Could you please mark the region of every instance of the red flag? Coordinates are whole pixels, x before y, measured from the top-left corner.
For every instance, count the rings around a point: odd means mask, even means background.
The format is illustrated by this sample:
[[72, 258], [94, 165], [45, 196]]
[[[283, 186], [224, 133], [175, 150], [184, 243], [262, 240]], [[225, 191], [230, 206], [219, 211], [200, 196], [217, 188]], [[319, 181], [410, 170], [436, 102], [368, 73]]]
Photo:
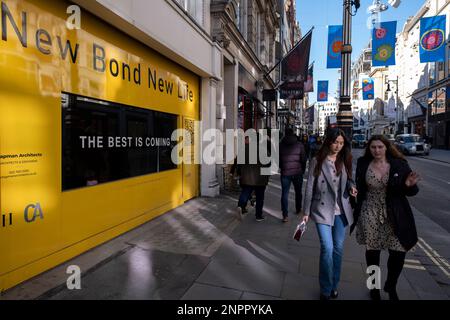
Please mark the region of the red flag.
[[291, 51], [282, 59], [281, 66], [281, 78], [282, 82], [300, 82], [303, 84], [307, 79], [308, 70], [310, 54], [311, 43], [312, 37], [312, 29], [308, 34], [303, 37]]

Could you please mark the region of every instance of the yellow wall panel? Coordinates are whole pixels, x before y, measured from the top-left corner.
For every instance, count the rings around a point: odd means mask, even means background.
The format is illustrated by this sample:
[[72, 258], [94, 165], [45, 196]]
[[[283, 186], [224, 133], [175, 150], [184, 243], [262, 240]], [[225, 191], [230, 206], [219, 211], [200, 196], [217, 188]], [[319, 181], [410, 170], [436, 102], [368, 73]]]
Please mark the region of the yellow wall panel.
[[61, 96], [62, 92], [178, 115], [178, 122], [181, 127], [184, 116], [198, 121], [200, 93], [199, 77], [84, 11], [81, 16], [82, 26], [81, 30], [68, 30], [66, 25], [68, 1], [39, 1], [5, 0], [1, 2], [6, 29], [0, 31], [7, 39], [0, 41], [0, 213], [6, 216], [7, 223], [11, 212], [14, 224], [3, 227], [0, 215], [0, 292], [147, 221], [183, 203], [187, 193], [195, 197], [198, 193], [198, 166], [189, 169], [193, 174], [186, 178], [181, 166], [173, 170], [62, 192], [62, 123]]

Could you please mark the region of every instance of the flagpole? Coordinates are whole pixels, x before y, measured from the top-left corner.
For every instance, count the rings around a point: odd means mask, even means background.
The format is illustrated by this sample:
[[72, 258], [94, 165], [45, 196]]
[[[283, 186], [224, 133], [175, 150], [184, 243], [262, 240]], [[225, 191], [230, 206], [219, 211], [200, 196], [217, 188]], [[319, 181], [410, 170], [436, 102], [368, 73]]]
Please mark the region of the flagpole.
[[343, 0], [343, 46], [341, 52], [341, 74], [340, 97], [339, 110], [337, 115], [338, 127], [343, 130], [347, 138], [351, 139], [353, 124], [353, 117], [350, 93], [350, 84], [352, 44], [351, 46], [352, 18], [353, 14], [351, 12], [353, 5], [358, 9], [360, 4], [359, 1]]
[[313, 26], [304, 37], [297, 42], [291, 50], [272, 67], [265, 75], [266, 78], [284, 59], [287, 56], [299, 46], [309, 35], [314, 30], [314, 26]]

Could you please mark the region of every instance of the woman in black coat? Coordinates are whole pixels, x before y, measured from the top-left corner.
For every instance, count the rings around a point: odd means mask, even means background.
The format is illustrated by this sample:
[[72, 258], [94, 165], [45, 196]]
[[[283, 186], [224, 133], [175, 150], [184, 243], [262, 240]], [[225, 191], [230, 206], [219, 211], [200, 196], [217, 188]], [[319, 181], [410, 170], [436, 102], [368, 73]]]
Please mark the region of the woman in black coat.
[[[356, 227], [356, 238], [358, 243], [366, 246], [366, 258], [367, 266], [379, 266], [381, 249], [389, 249], [388, 276], [383, 290], [388, 293], [391, 300], [398, 300], [396, 289], [397, 281], [403, 268], [406, 252], [412, 249], [418, 241], [417, 233], [413, 214], [406, 196], [415, 196], [418, 192], [417, 183], [419, 179], [418, 175], [412, 171], [404, 157], [387, 139], [380, 135], [376, 135], [369, 140], [364, 156], [358, 159], [356, 173], [356, 183], [358, 191], [357, 201], [354, 212], [354, 222], [351, 231]], [[370, 295], [373, 300], [381, 300], [379, 289], [370, 289]]]

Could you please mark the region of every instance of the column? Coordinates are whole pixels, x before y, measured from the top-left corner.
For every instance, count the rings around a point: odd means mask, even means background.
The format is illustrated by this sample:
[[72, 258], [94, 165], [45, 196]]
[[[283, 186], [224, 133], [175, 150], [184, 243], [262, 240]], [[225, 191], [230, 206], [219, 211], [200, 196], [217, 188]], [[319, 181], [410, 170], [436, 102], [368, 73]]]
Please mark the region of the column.
[[[202, 121], [201, 128], [202, 133], [209, 129], [216, 129], [216, 123], [217, 89], [218, 81], [211, 78], [202, 78], [201, 83], [201, 90], [202, 94], [201, 105], [201, 117]], [[220, 191], [220, 186], [216, 174], [216, 164], [206, 164], [203, 160], [203, 156], [202, 158], [200, 182], [201, 188], [201, 195], [207, 197], [216, 197]], [[211, 142], [205, 142], [201, 137], [201, 156], [203, 151]]]

